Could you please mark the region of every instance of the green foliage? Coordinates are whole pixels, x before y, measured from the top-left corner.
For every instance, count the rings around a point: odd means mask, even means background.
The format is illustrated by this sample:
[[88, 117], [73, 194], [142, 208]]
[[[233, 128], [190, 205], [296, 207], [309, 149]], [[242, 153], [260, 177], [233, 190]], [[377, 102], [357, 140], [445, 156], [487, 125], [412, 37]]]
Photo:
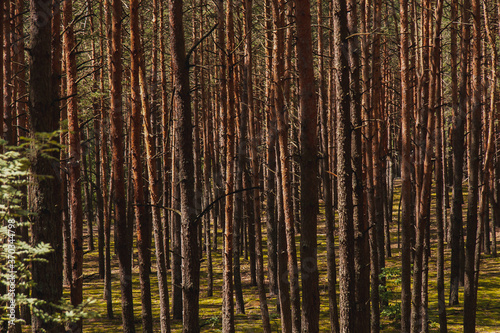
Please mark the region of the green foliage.
[[[22, 292], [34, 287], [30, 266], [30, 262], [46, 262], [45, 256], [53, 251], [49, 243], [40, 243], [32, 245], [20, 239], [16, 232], [21, 227], [29, 227], [29, 222], [21, 222], [22, 218], [28, 216], [28, 212], [23, 206], [26, 188], [30, 176], [29, 161], [28, 155], [33, 154], [33, 148], [38, 150], [41, 154], [53, 159], [52, 154], [61, 147], [54, 137], [59, 133], [46, 133], [38, 135], [36, 140], [28, 140], [18, 147], [6, 147], [6, 152], [0, 155], [0, 265], [0, 283], [6, 286], [9, 292], [9, 285], [15, 286], [15, 306], [28, 305], [34, 314], [43, 320], [61, 323], [74, 322], [84, 318], [95, 317], [95, 312], [87, 310], [95, 301], [91, 298], [86, 300], [77, 307], [72, 306], [67, 299], [61, 299], [58, 304], [51, 304], [51, 307], [57, 310], [55, 314], [49, 314], [42, 311], [42, 307], [47, 304], [44, 300], [28, 297], [29, 293]], [[9, 321], [9, 306], [12, 300], [12, 294], [0, 295], [0, 306], [3, 310], [0, 321]], [[23, 322], [19, 318], [14, 322]]]
[[9, 150], [5, 153], [0, 155], [0, 220], [4, 220], [8, 214], [13, 217], [18, 217], [22, 215], [27, 215], [26, 211], [22, 209], [22, 199], [23, 197], [21, 187], [27, 184], [27, 179], [29, 172], [29, 160], [16, 151]]
[[205, 326], [207, 325], [211, 327], [211, 328], [220, 327], [222, 322], [222, 320], [221, 316], [213, 316], [211, 317], [206, 319], [201, 325], [201, 326]]
[[391, 286], [396, 286], [401, 284], [401, 271], [400, 267], [384, 267], [379, 276], [380, 279], [386, 279], [386, 285], [379, 285], [379, 292], [382, 306], [381, 311], [381, 316], [388, 318], [396, 324], [400, 322], [401, 314], [401, 306], [400, 302], [390, 303], [390, 299], [394, 300], [394, 295], [396, 293]]

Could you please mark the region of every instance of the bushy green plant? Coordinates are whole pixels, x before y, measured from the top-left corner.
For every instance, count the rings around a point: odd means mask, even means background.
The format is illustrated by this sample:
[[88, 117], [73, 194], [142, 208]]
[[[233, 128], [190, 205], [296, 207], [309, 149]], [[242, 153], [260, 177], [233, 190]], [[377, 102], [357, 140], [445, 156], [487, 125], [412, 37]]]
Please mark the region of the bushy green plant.
[[[38, 135], [36, 142], [29, 140], [17, 147], [4, 147], [5, 153], [0, 154], [0, 248], [0, 283], [6, 287], [7, 293], [0, 296], [0, 307], [4, 310], [0, 318], [0, 322], [9, 324], [19, 322], [23, 324], [23, 320], [18, 318], [14, 319], [10, 315], [11, 303], [17, 306], [28, 305], [33, 313], [42, 320], [63, 323], [74, 322], [87, 317], [94, 317], [95, 314], [86, 310], [90, 304], [95, 302], [90, 298], [77, 307], [73, 307], [67, 299], [61, 299], [59, 303], [51, 305], [59, 311], [51, 315], [44, 313], [41, 309], [45, 301], [27, 296], [29, 293], [19, 292], [23, 290], [30, 290], [34, 285], [30, 269], [30, 263], [35, 261], [45, 262], [44, 256], [54, 250], [46, 243], [30, 244], [22, 240], [14, 231], [20, 227], [29, 226], [29, 222], [22, 222], [31, 214], [23, 207], [25, 199], [25, 189], [28, 184], [30, 175], [29, 162], [29, 156], [33, 153], [33, 149], [38, 149], [46, 157], [50, 157], [53, 152], [60, 147], [54, 138], [56, 133]], [[9, 285], [15, 285], [15, 292], [9, 294]], [[0, 146], [6, 143], [0, 141]]]
[[401, 317], [401, 306], [400, 302], [390, 303], [392, 297], [394, 292], [390, 286], [397, 285], [401, 284], [401, 269], [398, 267], [387, 267], [383, 268], [379, 276], [380, 279], [386, 279], [386, 285], [379, 285], [379, 293], [381, 301], [382, 306], [381, 311], [381, 315], [391, 320], [395, 323], [399, 322]]

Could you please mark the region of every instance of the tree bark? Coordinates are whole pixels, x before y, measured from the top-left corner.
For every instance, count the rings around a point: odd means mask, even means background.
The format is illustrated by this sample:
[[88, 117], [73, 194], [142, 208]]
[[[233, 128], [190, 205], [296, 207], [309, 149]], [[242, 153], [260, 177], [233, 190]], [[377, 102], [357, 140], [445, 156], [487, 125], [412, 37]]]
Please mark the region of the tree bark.
[[[112, 185], [113, 181], [112, 177], [107, 177], [111, 174], [108, 165], [108, 152], [105, 148], [108, 141], [108, 132], [110, 127], [107, 112], [105, 107], [104, 94], [103, 94], [100, 101], [101, 111], [100, 117], [101, 123], [101, 129], [100, 138], [102, 143], [101, 148], [101, 182], [103, 185], [103, 201], [104, 207], [103, 211], [104, 245], [104, 295], [107, 305], [107, 319], [113, 319], [111, 280], [111, 237], [110, 233], [111, 225], [111, 212], [110, 207], [112, 202], [110, 193], [112, 189]], [[107, 37], [107, 57], [108, 68], [111, 68], [111, 28], [105, 30], [104, 25], [106, 20], [106, 26], [111, 27], [111, 5], [110, 0], [106, 0], [104, 9], [101, 1], [100, 31], [102, 35]], [[102, 59], [101, 57], [101, 67], [104, 67], [104, 36], [101, 40]], [[100, 76], [100, 90], [104, 92], [104, 69]], [[111, 74], [109, 74], [109, 81], [111, 85]], [[111, 185], [106, 186], [111, 178]], [[106, 15], [104, 19], [104, 14]]]
[[[226, 194], [231, 193], [234, 189], [234, 158], [235, 134], [234, 85], [234, 78], [233, 73], [234, 67], [234, 46], [233, 7], [233, 1], [228, 0], [226, 10], [226, 19], [225, 23], [226, 29], [226, 38], [227, 44], [226, 49], [230, 53], [227, 57], [227, 68], [225, 68], [225, 75], [227, 82], [226, 90], [227, 90], [226, 100], [221, 100], [221, 103], [226, 103], [225, 111], [226, 137], [225, 135], [226, 163]], [[234, 316], [233, 283], [233, 222], [234, 197], [227, 194], [225, 202], [225, 221], [224, 236], [223, 259], [224, 263], [223, 270], [223, 298], [222, 329], [224, 333], [230, 333], [235, 332]]]
[[[3, 74], [4, 78], [2, 87], [3, 91], [3, 98], [1, 102], [3, 105], [2, 121], [3, 125], [1, 128], [2, 132], [0, 138], [4, 139], [10, 145], [14, 144], [12, 136], [13, 132], [12, 121], [12, 108], [13, 94], [11, 82], [13, 78], [12, 71], [12, 63], [13, 65], [12, 57], [13, 31], [11, 25], [14, 13], [11, 10], [12, 1], [4, 1], [2, 4], [4, 13], [3, 26], [3, 32], [1, 43], [3, 43], [3, 54], [0, 54], [3, 58]], [[47, 7], [47, 11], [50, 11], [50, 7]]]
[[181, 252], [183, 260], [182, 278], [183, 298], [183, 332], [195, 333], [200, 331], [199, 320], [199, 277], [200, 269], [199, 254], [198, 229], [194, 199], [194, 171], [192, 130], [189, 79], [189, 58], [186, 57], [185, 50], [182, 1], [176, 0], [169, 0], [171, 39], [171, 47], [175, 89], [174, 98], [178, 123], [177, 133], [179, 140], [179, 159], [180, 165], [179, 172], [180, 188], [182, 245]]
[[400, 40], [401, 46], [400, 50], [401, 64], [401, 92], [402, 108], [401, 112], [402, 122], [402, 166], [401, 170], [402, 186], [401, 192], [402, 208], [402, 237], [401, 262], [401, 332], [409, 332], [411, 325], [411, 242], [412, 214], [413, 209], [411, 187], [412, 169], [413, 169], [411, 157], [412, 146], [411, 137], [411, 124], [412, 116], [411, 95], [409, 57], [408, 4], [408, 0], [400, 0]]
[[283, 54], [284, 34], [283, 36], [285, 2], [281, 0], [272, 0], [272, 9], [276, 32], [274, 38], [274, 49], [275, 53], [273, 70], [274, 80], [274, 101], [276, 114], [278, 133], [278, 139], [280, 154], [280, 165], [282, 181], [283, 202], [286, 230], [286, 241], [288, 260], [288, 271], [290, 282], [290, 297], [292, 315], [293, 331], [295, 333], [300, 332], [301, 328], [300, 297], [300, 288], [298, 282], [298, 270], [294, 230], [295, 224], [294, 220], [291, 185], [290, 162], [288, 148], [288, 132], [289, 126], [285, 107], [284, 94], [285, 90], [284, 83], [284, 61]]
[[[3, 43], [4, 29], [4, 23], [5, 19], [4, 14], [4, 6], [3, 2], [0, 6], [0, 35], [2, 36], [2, 40], [0, 40], [0, 88], [1, 86], [0, 93], [0, 129], [2, 132], [0, 138], [4, 139], [3, 138], [4, 122], [4, 103], [3, 105], [4, 97], [4, 92], [3, 88], [4, 80], [4, 72], [3, 67], [4, 61], [3, 57], [4, 49]], [[3, 153], [3, 144], [0, 148], [0, 153]]]
[[[466, 92], [467, 88], [468, 68], [467, 68], [469, 49], [469, 37], [470, 33], [469, 20], [469, 14], [470, 0], [464, 0], [463, 7], [468, 9], [463, 11], [462, 20], [462, 41], [460, 61], [461, 65], [460, 86], [459, 92], [460, 96], [459, 104], [454, 109], [452, 131], [453, 173], [453, 181], [452, 206], [450, 232], [451, 236], [451, 251], [450, 294], [449, 304], [454, 305], [458, 304], [458, 289], [462, 270], [460, 266], [461, 247], [463, 242], [462, 235], [462, 208], [463, 202], [462, 191], [464, 140], [464, 135], [465, 119], [467, 111], [467, 97]], [[452, 21], [454, 22], [458, 19], [457, 8], [457, 1], [452, 1]], [[453, 52], [453, 42], [454, 40], [452, 36], [452, 47], [451, 52]], [[457, 52], [451, 54], [457, 54]]]
[[[172, 212], [171, 216], [172, 220], [171, 224], [172, 260], [171, 278], [172, 284], [172, 317], [177, 320], [182, 320], [182, 290], [181, 286], [182, 282], [182, 273], [181, 268], [182, 264], [181, 247], [181, 217], [176, 212]], [[174, 137], [172, 141], [172, 149], [174, 153], [172, 157], [172, 205], [175, 210], [179, 211], [180, 207], [179, 169], [178, 152], [176, 148], [179, 144], [179, 137]], [[179, 120], [174, 120], [174, 128], [178, 127], [177, 122]]]
[[335, 49], [334, 57], [336, 66], [340, 70], [336, 85], [337, 103], [337, 130], [336, 134], [337, 146], [337, 170], [339, 191], [338, 196], [340, 269], [339, 267], [340, 299], [340, 332], [354, 332], [355, 289], [354, 254], [354, 237], [352, 183], [351, 148], [351, 127], [350, 104], [352, 96], [350, 95], [349, 66], [347, 54], [348, 49], [347, 4], [345, 0], [336, 0], [334, 4], [335, 23], [334, 27]]
[[437, 277], [438, 307], [440, 332], [447, 333], [447, 324], [444, 281], [444, 242], [445, 234], [444, 230], [445, 218], [444, 211], [446, 208], [444, 205], [445, 177], [443, 140], [444, 136], [443, 121], [443, 110], [441, 106], [442, 101], [441, 92], [441, 81], [442, 77], [440, 72], [441, 66], [441, 22], [443, 11], [443, 1], [439, 0], [436, 5], [435, 16], [436, 26], [434, 30], [432, 52], [432, 81], [430, 85], [430, 89], [436, 86], [435, 98], [431, 100], [434, 104], [430, 106], [436, 111], [435, 137], [436, 149], [435, 171], [436, 185], [436, 210], [437, 232]]
[[[284, 333], [292, 333], [292, 317], [290, 295], [290, 284], [288, 278], [287, 264], [288, 260], [286, 244], [286, 232], [283, 199], [283, 191], [276, 191], [277, 223], [277, 238], [278, 268], [277, 266], [278, 280], [279, 306], [281, 318], [281, 328]], [[276, 170], [276, 186], [278, 189], [282, 187], [281, 168], [277, 167]], [[278, 166], [280, 159], [280, 150], [276, 148], [276, 163]]]
[[[100, 111], [99, 100], [97, 96], [92, 98], [92, 104], [94, 120], [93, 124], [93, 128], [95, 144], [94, 152], [95, 156], [95, 182], [94, 189], [96, 196], [96, 209], [98, 249], [99, 278], [104, 279], [104, 241], [103, 206], [104, 206], [102, 193], [101, 176], [101, 146], [102, 144], [100, 134], [101, 130]], [[101, 73], [103, 71], [102, 64], [98, 59], [97, 46], [94, 39], [92, 41], [92, 49], [93, 85], [92, 89], [95, 91], [99, 91], [99, 85]], [[100, 35], [100, 31], [96, 30], [96, 24], [94, 16], [90, 16], [91, 31], [93, 36]], [[89, 12], [94, 13], [94, 9], [92, 1], [88, 0], [87, 3]], [[102, 42], [102, 38], [99, 38], [100, 50], [100, 57], [104, 57], [104, 52]], [[100, 9], [102, 10], [102, 5], [100, 5]]]
[[[35, 284], [32, 290], [32, 297], [50, 302], [41, 309], [50, 314], [54, 314], [58, 311], [50, 305], [58, 302], [62, 296], [62, 225], [60, 211], [60, 191], [58, 174], [56, 169], [52, 167], [52, 161], [38, 151], [31, 159], [31, 171], [34, 176], [30, 181], [29, 192], [29, 206], [31, 211], [35, 213], [32, 217], [32, 240], [35, 245], [41, 242], [48, 243], [55, 250], [46, 256], [47, 262], [34, 262], [32, 268], [32, 277]], [[44, 1], [30, 0], [30, 41], [31, 49], [29, 61], [30, 76], [29, 81], [29, 92], [30, 102], [28, 112], [29, 126], [32, 139], [35, 139], [35, 132], [53, 132], [59, 128], [59, 111], [52, 105], [53, 92], [50, 78], [51, 70], [51, 8], [52, 0]], [[34, 316], [31, 329], [39, 331], [43, 329], [52, 332], [64, 332], [63, 325], [53, 322], [46, 322], [40, 317]], [[35, 175], [52, 176], [42, 178]], [[58, 158], [54, 153], [53, 157]]]
[[277, 234], [276, 211], [276, 200], [275, 179], [276, 169], [275, 144], [276, 128], [273, 115], [274, 111], [271, 101], [273, 100], [272, 93], [272, 56], [273, 52], [272, 48], [273, 42], [272, 23], [272, 19], [270, 11], [270, 0], [265, 0], [265, 20], [266, 32], [265, 47], [266, 55], [265, 59], [266, 73], [265, 88], [266, 104], [265, 113], [267, 127], [266, 134], [266, 163], [267, 167], [265, 172], [264, 187], [266, 202], [266, 227], [267, 231], [268, 273], [269, 289], [271, 295], [278, 295], [277, 253]]
[[127, 220], [125, 194], [124, 179], [124, 159], [123, 136], [122, 91], [122, 45], [121, 41], [122, 25], [122, 5], [120, 0], [112, 0], [111, 4], [112, 6], [111, 51], [111, 66], [110, 70], [111, 96], [111, 127], [112, 161], [113, 201], [115, 208], [114, 216], [117, 230], [117, 237], [116, 241], [117, 245], [119, 263], [121, 292], [122, 312], [122, 321], [124, 333], [135, 332], [133, 308], [132, 285], [131, 254], [131, 248], [132, 244], [129, 243], [128, 230], [129, 226]]
[[[66, 92], [69, 99], [67, 104], [68, 120], [69, 142], [69, 160], [68, 164], [69, 174], [69, 189], [70, 211], [71, 235], [71, 265], [72, 269], [71, 288], [71, 301], [73, 306], [77, 306], [82, 303], [83, 297], [82, 291], [83, 285], [83, 217], [81, 193], [81, 172], [80, 168], [81, 158], [80, 133], [78, 118], [77, 87], [76, 82], [77, 78], [76, 65], [76, 51], [75, 40], [72, 22], [73, 18], [72, 0], [64, 1], [63, 14], [63, 25], [65, 29], [63, 42], [67, 77], [66, 78], [67, 87]], [[71, 325], [71, 331], [76, 332], [80, 331], [82, 327], [82, 322], [80, 321]]]
[[297, 48], [299, 82], [299, 102], [301, 131], [300, 144], [301, 155], [300, 172], [301, 189], [300, 196], [301, 218], [301, 273], [303, 304], [302, 313], [302, 332], [319, 332], [319, 275], [317, 261], [317, 223], [318, 201], [318, 169], [317, 146], [317, 104], [315, 92], [313, 60], [312, 52], [311, 20], [310, 3], [306, 0], [296, 0]]
[[482, 91], [481, 86], [481, 41], [482, 37], [481, 26], [480, 7], [479, 0], [472, 0], [473, 35], [472, 56], [472, 78], [471, 82], [472, 96], [472, 101], [470, 119], [470, 132], [468, 140], [468, 169], [469, 173], [468, 192], [467, 221], [467, 232], [465, 266], [464, 295], [464, 333], [471, 333], [475, 332], [476, 320], [477, 298], [477, 281], [479, 277], [479, 265], [481, 245], [481, 240], [476, 239], [478, 228], [479, 175], [479, 148], [481, 136], [481, 95]]
[[141, 108], [143, 121], [147, 162], [148, 188], [150, 197], [151, 211], [154, 232], [155, 252], [157, 260], [157, 274], [158, 286], [160, 297], [160, 324], [161, 332], [170, 333], [170, 322], [168, 290], [165, 248], [163, 242], [163, 236], [160, 213], [160, 189], [157, 169], [156, 150], [156, 141], [154, 137], [152, 125], [148, 120], [151, 119], [151, 113], [147, 88], [144, 57], [141, 42], [139, 45], [139, 59], [140, 63], [139, 72], [139, 81], [141, 96]]
[[[130, 26], [131, 49], [131, 74], [130, 78], [131, 92], [131, 126], [130, 130], [131, 142], [132, 175], [134, 192], [134, 210], [136, 226], [139, 267], [139, 276], [141, 292], [141, 300], [142, 310], [141, 315], [143, 332], [153, 332], [152, 317], [151, 290], [149, 275], [151, 263], [150, 247], [151, 241], [150, 226], [151, 222], [146, 209], [146, 201], [144, 197], [144, 190], [141, 154], [141, 135], [142, 129], [141, 102], [139, 79], [140, 53], [141, 47], [139, 33], [139, 2], [136, 0], [130, 0]], [[160, 262], [156, 263], [159, 267]]]

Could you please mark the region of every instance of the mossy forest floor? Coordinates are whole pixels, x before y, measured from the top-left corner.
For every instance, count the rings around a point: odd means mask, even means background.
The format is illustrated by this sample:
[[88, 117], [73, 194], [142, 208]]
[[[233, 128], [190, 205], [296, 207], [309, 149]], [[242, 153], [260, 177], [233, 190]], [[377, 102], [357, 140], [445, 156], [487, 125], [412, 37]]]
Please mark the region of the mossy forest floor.
[[[117, 257], [113, 257], [112, 283], [114, 320], [106, 318], [106, 303], [103, 297], [103, 282], [98, 277], [97, 250], [84, 254], [84, 298], [92, 298], [96, 301], [89, 307], [99, 316], [84, 320], [83, 331], [91, 333], [116, 332], [121, 331], [121, 315], [120, 292]], [[482, 255], [479, 282], [477, 318], [477, 332], [500, 332], [500, 257], [495, 258], [490, 255]], [[387, 273], [387, 297], [389, 305], [382, 313], [381, 332], [399, 332], [398, 308], [400, 301], [400, 252], [397, 245], [397, 230], [399, 195], [400, 188], [396, 185], [393, 209], [393, 223], [391, 231], [392, 256], [386, 259]], [[221, 332], [222, 284], [222, 276], [221, 245], [213, 252], [214, 272], [214, 296], [206, 297], [206, 261], [202, 262], [200, 282], [200, 323], [202, 332]], [[248, 260], [242, 258], [242, 275], [246, 314], [236, 314], [236, 332], [262, 332], [257, 288], [250, 286], [250, 279], [248, 269]], [[320, 332], [329, 332], [330, 326], [328, 311], [326, 268], [326, 244], [324, 228], [324, 216], [320, 214], [320, 224], [318, 230], [318, 259], [320, 271], [320, 287], [321, 299]], [[430, 332], [439, 332], [437, 305], [436, 274], [436, 233], [434, 220], [431, 221], [431, 241], [432, 253], [429, 264], [429, 322]], [[449, 332], [461, 332], [463, 323], [463, 288], [461, 288], [460, 305], [447, 307], [448, 325]], [[138, 275], [136, 250], [134, 256], [134, 301], [136, 324], [136, 331], [141, 332], [141, 318], [140, 291]], [[151, 277], [154, 329], [159, 332], [159, 301], [156, 276], [156, 267], [153, 265]], [[273, 332], [281, 332], [279, 315], [276, 309], [276, 298], [268, 296], [268, 301]], [[446, 301], [449, 294], [450, 250], [446, 248], [445, 279]], [[171, 321], [172, 331], [179, 332], [182, 327], [181, 321]], [[171, 284], [169, 284], [169, 294], [171, 291]]]

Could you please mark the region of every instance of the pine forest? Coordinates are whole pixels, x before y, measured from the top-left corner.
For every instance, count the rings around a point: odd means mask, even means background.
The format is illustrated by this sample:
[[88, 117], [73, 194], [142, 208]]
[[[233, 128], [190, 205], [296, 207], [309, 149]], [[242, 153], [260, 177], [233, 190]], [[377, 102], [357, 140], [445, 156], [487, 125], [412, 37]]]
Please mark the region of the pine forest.
[[0, 333], [202, 332], [365, 333], [500, 332], [500, 257], [498, 253], [500, 218], [500, 2], [485, 0], [0, 0]]

